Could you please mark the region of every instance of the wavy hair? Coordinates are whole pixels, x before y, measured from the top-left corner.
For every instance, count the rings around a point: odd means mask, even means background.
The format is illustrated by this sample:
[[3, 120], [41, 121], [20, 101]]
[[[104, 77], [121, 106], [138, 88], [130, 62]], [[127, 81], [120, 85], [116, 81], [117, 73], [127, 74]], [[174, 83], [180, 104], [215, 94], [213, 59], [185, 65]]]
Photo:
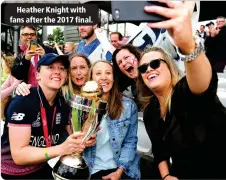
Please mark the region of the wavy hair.
[[[73, 82], [71, 78], [71, 74], [70, 73], [71, 69], [69, 69], [69, 73], [67, 82], [65, 84], [61, 89], [62, 89], [62, 93], [64, 97], [67, 101], [70, 100], [73, 95], [80, 94], [80, 91], [81, 87], [80, 87]], [[91, 64], [88, 58], [83, 54], [78, 54], [74, 53], [70, 55], [69, 60], [71, 64], [72, 59], [75, 57], [79, 57], [83, 58], [86, 62], [89, 68], [91, 67]]]
[[[181, 76], [180, 72], [170, 55], [160, 47], [149, 47], [147, 48], [146, 48], [141, 56], [141, 60], [145, 53], [146, 54], [150, 52], [157, 52], [161, 53], [162, 56], [164, 60], [165, 60], [171, 75], [171, 85], [172, 87], [169, 92], [166, 99], [165, 103], [165, 107], [170, 111], [171, 103], [171, 98], [173, 93], [173, 89], [178, 81], [180, 80], [182, 76]], [[137, 82], [138, 91], [140, 92], [139, 95], [139, 99], [142, 105], [142, 109], [144, 109], [150, 102], [154, 94], [145, 84], [142, 78], [140, 72], [138, 78]]]

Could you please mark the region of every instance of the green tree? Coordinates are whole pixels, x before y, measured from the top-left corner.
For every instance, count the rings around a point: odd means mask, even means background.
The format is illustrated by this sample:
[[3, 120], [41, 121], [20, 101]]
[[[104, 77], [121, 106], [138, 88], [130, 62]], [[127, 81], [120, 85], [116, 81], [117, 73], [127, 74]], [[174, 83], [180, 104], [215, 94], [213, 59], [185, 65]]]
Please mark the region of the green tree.
[[65, 43], [64, 42], [64, 35], [62, 29], [60, 27], [56, 27], [58, 28], [53, 29], [53, 33], [48, 35], [48, 37], [47, 37], [49, 42], [53, 42], [54, 41], [58, 43], [59, 44]]

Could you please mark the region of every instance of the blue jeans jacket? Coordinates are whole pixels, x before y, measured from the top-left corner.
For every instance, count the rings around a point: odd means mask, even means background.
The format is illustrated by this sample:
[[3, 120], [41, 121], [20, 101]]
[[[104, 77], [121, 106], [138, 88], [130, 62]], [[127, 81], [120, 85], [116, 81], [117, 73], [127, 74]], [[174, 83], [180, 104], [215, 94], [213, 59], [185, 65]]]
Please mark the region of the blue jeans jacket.
[[[138, 120], [138, 116], [137, 107], [133, 100], [130, 99], [126, 97], [123, 97], [122, 101], [124, 110], [122, 114], [119, 119], [115, 120], [110, 119], [109, 115], [108, 118], [108, 127], [110, 138], [110, 142], [112, 147], [114, 158], [118, 167], [121, 166], [125, 169], [125, 173], [129, 176], [134, 179], [140, 179], [140, 169], [139, 162], [140, 158], [139, 157], [136, 153], [138, 137], [137, 138]], [[96, 151], [96, 146], [94, 146], [87, 148], [84, 152], [84, 158], [89, 168], [91, 174], [94, 163]]]

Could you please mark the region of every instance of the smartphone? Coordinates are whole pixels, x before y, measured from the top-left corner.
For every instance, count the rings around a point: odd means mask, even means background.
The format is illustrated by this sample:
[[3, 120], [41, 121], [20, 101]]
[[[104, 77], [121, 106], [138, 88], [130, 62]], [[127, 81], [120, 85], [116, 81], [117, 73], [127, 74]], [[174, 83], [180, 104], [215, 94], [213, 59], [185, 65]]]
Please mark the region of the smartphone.
[[38, 44], [37, 40], [31, 40], [30, 43], [30, 50], [34, 50], [35, 51], [38, 46]]
[[165, 3], [161, 3], [156, 1], [112, 1], [111, 4], [112, 15], [113, 19], [117, 22], [157, 22], [167, 20], [167, 18], [154, 13], [147, 13], [144, 11], [144, 7], [147, 6], [157, 5], [156, 6], [168, 7]]

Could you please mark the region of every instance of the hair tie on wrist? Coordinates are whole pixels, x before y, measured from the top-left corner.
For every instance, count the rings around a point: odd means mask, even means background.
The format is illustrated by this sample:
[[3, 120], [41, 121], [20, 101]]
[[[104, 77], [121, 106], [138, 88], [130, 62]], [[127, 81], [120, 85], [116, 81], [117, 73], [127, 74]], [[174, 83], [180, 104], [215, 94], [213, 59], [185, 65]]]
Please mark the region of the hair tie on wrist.
[[171, 175], [169, 173], [163, 177], [162, 180], [164, 180], [167, 176]]

